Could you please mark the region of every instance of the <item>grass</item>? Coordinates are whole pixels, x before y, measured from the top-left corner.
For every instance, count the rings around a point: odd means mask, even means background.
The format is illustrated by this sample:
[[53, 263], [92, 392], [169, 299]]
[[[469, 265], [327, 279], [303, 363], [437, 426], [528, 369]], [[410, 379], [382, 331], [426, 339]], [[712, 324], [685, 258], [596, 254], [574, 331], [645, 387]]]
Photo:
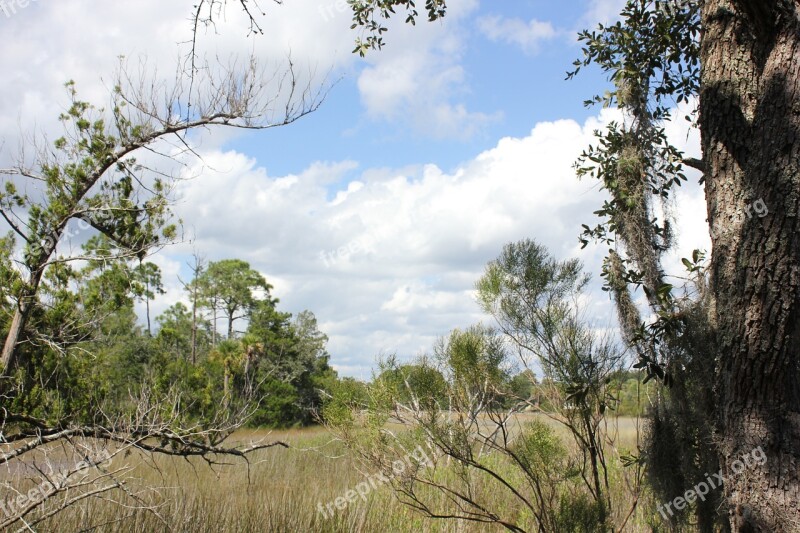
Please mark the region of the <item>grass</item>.
[[[208, 465], [202, 461], [160, 457], [153, 460], [133, 453], [114, 462], [127, 461], [134, 466], [131, 488], [156, 508], [152, 511], [134, 506], [130, 498], [125, 499], [126, 507], [105, 499], [86, 500], [39, 525], [37, 531], [150, 532], [173, 531], [197, 533], [238, 532], [446, 532], [461, 533], [501, 531], [498, 527], [448, 520], [433, 520], [424, 517], [398, 502], [389, 486], [380, 486], [366, 494], [366, 503], [360, 499], [326, 518], [320, 509], [363, 482], [373, 472], [365, 471], [322, 427], [289, 431], [242, 431], [235, 435], [236, 440], [244, 441], [266, 437], [291, 443], [292, 449], [275, 448], [260, 451], [250, 457], [249, 465], [243, 461], [224, 465]], [[625, 450], [636, 450], [636, 430], [634, 419], [622, 419], [610, 422]], [[630, 476], [616, 458], [612, 458], [612, 491], [622, 495]], [[642, 502], [625, 531], [649, 531], [647, 506]], [[613, 510], [616, 519], [630, 511], [630, 501], [625, 500]], [[521, 512], [513, 502], [503, 502], [504, 512], [513, 514]], [[439, 495], [439, 503], [446, 503]]]

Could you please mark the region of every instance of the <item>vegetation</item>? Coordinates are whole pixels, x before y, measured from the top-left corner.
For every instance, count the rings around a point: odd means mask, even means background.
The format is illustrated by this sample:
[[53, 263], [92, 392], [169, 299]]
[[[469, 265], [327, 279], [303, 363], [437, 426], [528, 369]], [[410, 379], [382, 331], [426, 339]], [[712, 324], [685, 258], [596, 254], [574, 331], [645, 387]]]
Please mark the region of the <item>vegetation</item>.
[[[327, 426], [371, 468], [393, 478], [393, 487], [401, 501], [430, 518], [456, 518], [462, 521], [499, 526], [512, 531], [565, 531], [622, 530], [628, 527], [643, 492], [643, 471], [638, 461], [629, 462], [635, 467], [621, 472], [619, 464], [632, 450], [621, 450], [618, 436], [608, 430], [608, 417], [619, 407], [623, 385], [639, 386], [639, 379], [621, 370], [622, 358], [615, 344], [594, 332], [575, 305], [586, 280], [577, 261], [557, 262], [542, 246], [528, 240], [507, 245], [498, 259], [490, 263], [477, 285], [479, 303], [497, 320], [499, 330], [480, 325], [452, 332], [435, 345], [431, 354], [422, 356], [415, 364], [398, 365], [393, 357], [384, 362], [378, 375], [362, 394], [334, 394], [324, 409]], [[411, 462], [400, 474], [395, 465], [413, 449], [429, 450], [429, 462]], [[538, 412], [563, 428], [562, 436], [539, 418], [519, 417], [520, 412]], [[616, 475], [625, 479], [625, 492], [611, 482]], [[535, 365], [544, 373], [540, 384], [531, 368]], [[638, 411], [641, 401], [624, 409]], [[522, 364], [524, 371], [512, 373]]]
[[[608, 197], [579, 239], [608, 246], [601, 277], [618, 310], [620, 340], [605, 334], [583, 313], [581, 296], [588, 278], [576, 260], [561, 261], [531, 239], [508, 244], [475, 284], [478, 303], [495, 322], [453, 330], [412, 362], [388, 356], [369, 383], [339, 378], [329, 364], [327, 341], [312, 312], [283, 313], [266, 277], [238, 258], [207, 263], [196, 256], [184, 299], [151, 320], [151, 303], [163, 293], [161, 272], [149, 256], [180, 237], [181, 224], [169, 212], [173, 182], [145, 152], [161, 156], [169, 146], [191, 156], [191, 131], [212, 126], [259, 129], [288, 125], [316, 109], [323, 95], [299, 88], [291, 66], [280, 76], [279, 99], [270, 94], [254, 59], [245, 69], [201, 66], [193, 45], [187, 74], [170, 84], [131, 78], [121, 63], [107, 110], [80, 100], [74, 82], [66, 83], [71, 105], [60, 117], [65, 134], [4, 173], [0, 211], [11, 232], [0, 239], [0, 326], [6, 339], [0, 357], [0, 464], [18, 496], [1, 502], [0, 527], [85, 527], [85, 517], [111, 522], [121, 507], [127, 514], [116, 530], [177, 530], [263, 530], [262, 501], [269, 502], [271, 529], [394, 530], [626, 531], [630, 530], [791, 531], [800, 528], [800, 403], [797, 356], [800, 246], [797, 151], [800, 7], [790, 0], [707, 0], [699, 2], [628, 0], [618, 23], [579, 34], [584, 50], [569, 77], [592, 65], [607, 73], [613, 89], [586, 102], [621, 108], [625, 119], [610, 124], [575, 162], [577, 175], [598, 181]], [[713, 249], [684, 258], [685, 276], [666, 272], [663, 258], [674, 242], [668, 204], [691, 168], [703, 173]], [[364, 55], [383, 48], [387, 21], [399, 12], [413, 25], [421, 14], [409, 0], [350, 0], [357, 37], [354, 52]], [[686, 117], [702, 136], [703, 159], [686, 158], [666, 137], [675, 105], [698, 100], [700, 112]], [[726, 480], [668, 516], [657, 514], [657, 503], [687, 493], [711, 472], [723, 472]], [[264, 494], [276, 479], [317, 479], [324, 469], [343, 475], [326, 486]], [[214, 24], [227, 0], [201, 0], [193, 9], [193, 30]], [[735, 477], [736, 459], [753, 449], [768, 450], [771, 460]], [[323, 423], [305, 439], [243, 429], [300, 427]], [[446, 1], [428, 0], [420, 9], [429, 22], [447, 16]], [[736, 216], [757, 198], [774, 207], [761, 218]], [[253, 32], [260, 32], [255, 0], [239, 0]], [[94, 232], [78, 252], [67, 241], [77, 226]], [[362, 494], [353, 488], [366, 484], [356, 467], [369, 469], [382, 482]], [[364, 507], [339, 506], [342, 495], [363, 497]], [[258, 494], [230, 500], [245, 483]], [[230, 485], [201, 482], [212, 472]], [[136, 302], [145, 304], [144, 325], [134, 311]], [[271, 447], [294, 448], [277, 460]], [[618, 429], [624, 422], [635, 427], [632, 438]], [[242, 469], [221, 465], [238, 457]], [[206, 491], [224, 487], [224, 499]], [[183, 482], [194, 475], [194, 491]]]
[[[244, 441], [268, 439], [287, 443], [291, 447], [276, 453], [265, 451], [252, 454], [250, 469], [237, 465], [220, 465], [211, 470], [200, 460], [159, 457], [153, 469], [144, 455], [134, 450], [126, 459], [119, 455], [112, 463], [136, 465], [136, 483], [131, 490], [154, 488], [162, 495], [157, 515], [143, 508], [122, 508], [112, 500], [94, 499], [81, 502], [39, 525], [40, 531], [78, 531], [86, 527], [88, 516], [93, 523], [106, 524], [97, 530], [128, 533], [145, 530], [159, 533], [170, 531], [229, 531], [246, 532], [277, 531], [318, 531], [328, 533], [387, 531], [425, 531], [441, 533], [503, 531], [487, 525], [444, 520], [434, 521], [422, 516], [396, 499], [390, 485], [381, 485], [353, 503], [326, 516], [319, 510], [361, 484], [367, 476], [375, 474], [333, 441], [323, 428], [313, 427], [304, 429], [265, 431], [244, 431], [234, 435], [232, 439]], [[618, 426], [622, 442], [627, 446], [635, 446], [636, 430], [632, 419], [619, 419]], [[448, 504], [446, 495], [432, 493], [431, 497], [444, 506]], [[624, 490], [620, 480], [612, 479], [612, 490]], [[535, 421], [537, 415], [519, 415]], [[629, 530], [651, 531], [644, 527]], [[552, 424], [545, 417], [543, 423]]]
[[[13, 169], [6, 169], [0, 211], [11, 232], [2, 239], [2, 330], [6, 337], [0, 361], [0, 465], [15, 473], [32, 467], [41, 483], [54, 488], [41, 498], [20, 498], [14, 512], [2, 515], [0, 528], [24, 522], [29, 528], [82, 499], [111, 492], [124, 495], [128, 504], [148, 507], [138, 494], [125, 491], [132, 469], [85, 473], [78, 460], [67, 460], [70, 467], [61, 481], [48, 482], [48, 467], [70, 458], [91, 457], [100, 453], [111, 458], [137, 448], [157, 455], [237, 457], [284, 443], [258, 442], [232, 448], [224, 444], [227, 437], [257, 414], [273, 423], [286, 425], [307, 423], [319, 398], [312, 388], [316, 380], [330, 375], [322, 335], [317, 331], [313, 315], [304, 314], [294, 321], [277, 311], [266, 281], [240, 262], [212, 264], [198, 285], [203, 286], [202, 300], [194, 299], [191, 323], [184, 308], [177, 305], [155, 321], [165, 326], [153, 336], [149, 304], [161, 290], [161, 275], [155, 264], [145, 261], [149, 254], [179, 237], [180, 221], [173, 220], [169, 207], [172, 178], [157, 167], [159, 155], [169, 161], [170, 141], [191, 151], [189, 133], [198, 128], [217, 126], [259, 129], [289, 124], [316, 109], [322, 96], [299, 88], [290, 65], [282, 76], [289, 86], [276, 108], [262, 72], [253, 59], [244, 70], [217, 64], [188, 79], [179, 76], [170, 84], [152, 78], [131, 79], [122, 61], [112, 89], [110, 109], [98, 108], [79, 99], [74, 82], [66, 85], [71, 104], [60, 117], [65, 134], [51, 143], [40, 144], [32, 159], [21, 159]], [[203, 307], [211, 300], [228, 318], [228, 339], [218, 345], [213, 334], [207, 351], [200, 353]], [[252, 336], [239, 339], [233, 333], [233, 324], [243, 313], [254, 316]], [[274, 404], [286, 401], [268, 395], [269, 390], [287, 386], [297, 396], [290, 406]], [[96, 233], [77, 252], [68, 243], [78, 230]], [[138, 300], [145, 303], [147, 328], [139, 327], [133, 304]], [[263, 349], [264, 340], [276, 338], [280, 351]], [[245, 294], [257, 286], [267, 291], [264, 299]], [[94, 438], [89, 454], [79, 438]], [[19, 239], [22, 260], [13, 260]]]

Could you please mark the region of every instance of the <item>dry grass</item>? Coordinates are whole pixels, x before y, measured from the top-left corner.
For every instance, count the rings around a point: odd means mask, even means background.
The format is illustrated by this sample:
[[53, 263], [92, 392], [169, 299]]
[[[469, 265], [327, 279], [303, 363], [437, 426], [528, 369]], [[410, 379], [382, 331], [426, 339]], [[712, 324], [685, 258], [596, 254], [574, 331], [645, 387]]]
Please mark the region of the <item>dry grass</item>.
[[[319, 504], [324, 506], [361, 482], [370, 474], [348, 456], [343, 447], [322, 428], [274, 432], [244, 431], [236, 435], [237, 440], [245, 441], [266, 437], [291, 443], [292, 449], [272, 448], [251, 456], [249, 466], [242, 461], [229, 465], [208, 465], [201, 461], [159, 457], [154, 463], [134, 453], [121, 460], [135, 466], [138, 487], [160, 487], [156, 492], [146, 493], [147, 499], [158, 506], [153, 510], [120, 506], [115, 502], [96, 499], [75, 506], [38, 527], [38, 531], [154, 532], [169, 531], [198, 533], [237, 532], [458, 532], [501, 531], [485, 525], [426, 519], [398, 502], [389, 487], [380, 487], [369, 494], [366, 502], [359, 500], [326, 519], [319, 510]], [[614, 424], [624, 448], [635, 451], [635, 427], [633, 419], [621, 419]], [[626, 474], [615, 461], [612, 483], [622, 495]], [[650, 531], [635, 524], [643, 524], [646, 517], [640, 507], [627, 531]], [[627, 513], [631, 502], [625, 501], [614, 514]]]

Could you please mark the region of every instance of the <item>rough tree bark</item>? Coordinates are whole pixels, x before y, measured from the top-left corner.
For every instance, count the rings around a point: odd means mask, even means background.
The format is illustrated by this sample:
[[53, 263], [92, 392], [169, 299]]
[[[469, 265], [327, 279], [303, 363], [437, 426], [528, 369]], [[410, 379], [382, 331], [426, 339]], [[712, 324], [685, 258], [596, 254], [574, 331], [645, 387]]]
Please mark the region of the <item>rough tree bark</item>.
[[[719, 350], [716, 388], [719, 395], [719, 446], [733, 531], [800, 531], [800, 297], [800, 68], [800, 0], [706, 0], [702, 5], [702, 60], [700, 118], [706, 174], [707, 207], [713, 245], [711, 272]], [[761, 446], [768, 459], [765, 464], [737, 474], [735, 460]], [[754, 213], [753, 204], [761, 199], [770, 213]]]

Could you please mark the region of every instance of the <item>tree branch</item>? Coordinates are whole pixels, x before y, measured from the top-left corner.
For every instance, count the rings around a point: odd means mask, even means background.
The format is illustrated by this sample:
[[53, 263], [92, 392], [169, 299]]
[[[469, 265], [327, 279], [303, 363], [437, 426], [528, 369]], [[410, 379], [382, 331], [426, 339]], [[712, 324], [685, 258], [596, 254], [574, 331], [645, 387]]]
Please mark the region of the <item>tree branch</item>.
[[704, 161], [699, 159], [693, 158], [684, 158], [682, 163], [687, 166], [698, 170], [703, 173], [706, 173], [706, 165]]

